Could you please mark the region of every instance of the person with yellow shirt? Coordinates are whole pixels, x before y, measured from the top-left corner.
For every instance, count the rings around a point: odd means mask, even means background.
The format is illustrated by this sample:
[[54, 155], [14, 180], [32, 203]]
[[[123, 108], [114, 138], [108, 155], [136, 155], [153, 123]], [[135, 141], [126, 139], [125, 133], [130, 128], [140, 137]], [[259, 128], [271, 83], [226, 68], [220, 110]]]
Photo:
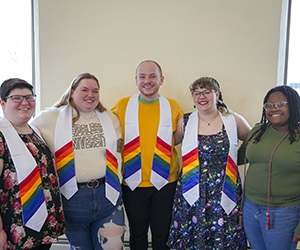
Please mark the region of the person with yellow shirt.
[[173, 200], [179, 171], [179, 162], [175, 146], [181, 142], [183, 133], [183, 111], [177, 102], [172, 99], [166, 98], [159, 94], [159, 90], [164, 81], [164, 77], [160, 66], [157, 62], [150, 60], [145, 60], [138, 65], [135, 79], [139, 92], [131, 97], [126, 97], [119, 100], [112, 109], [113, 113], [119, 117], [124, 140], [123, 145], [123, 183], [122, 188], [123, 200], [129, 224], [130, 240], [130, 249], [144, 250], [148, 249], [148, 230], [150, 226], [152, 241], [152, 249], [157, 250], [170, 249], [166, 244], [171, 221]]

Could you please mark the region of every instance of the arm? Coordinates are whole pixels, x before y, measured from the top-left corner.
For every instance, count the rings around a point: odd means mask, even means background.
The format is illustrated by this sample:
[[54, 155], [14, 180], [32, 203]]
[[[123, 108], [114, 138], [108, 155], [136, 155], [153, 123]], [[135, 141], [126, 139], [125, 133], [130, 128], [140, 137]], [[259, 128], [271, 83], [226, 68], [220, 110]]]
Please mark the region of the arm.
[[294, 236], [294, 239], [293, 239], [296, 244], [300, 241], [300, 222], [299, 222], [297, 227], [296, 228]]
[[245, 118], [240, 115], [236, 113], [234, 115], [236, 121], [238, 134], [238, 138], [243, 141], [245, 140], [249, 133], [251, 129], [250, 125], [249, 124], [246, 120]]
[[181, 143], [183, 136], [183, 117], [181, 117], [177, 122], [177, 126], [175, 132], [173, 133], [174, 139], [174, 145], [177, 145]]
[[[6, 233], [3, 229], [3, 224], [1, 214], [0, 216], [0, 249], [7, 249], [7, 235]], [[3, 169], [3, 159], [0, 159], [0, 176], [1, 176]]]

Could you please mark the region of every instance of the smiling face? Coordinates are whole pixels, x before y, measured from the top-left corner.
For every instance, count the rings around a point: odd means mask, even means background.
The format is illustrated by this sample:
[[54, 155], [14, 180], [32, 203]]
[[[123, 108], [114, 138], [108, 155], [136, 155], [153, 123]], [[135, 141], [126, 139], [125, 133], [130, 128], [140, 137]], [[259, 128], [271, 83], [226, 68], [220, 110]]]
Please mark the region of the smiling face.
[[82, 79], [79, 83], [76, 89], [72, 91], [71, 98], [72, 98], [75, 105], [81, 113], [82, 112], [89, 112], [95, 109], [97, 106], [99, 102], [99, 88], [97, 82], [93, 79]]
[[[2, 101], [1, 99], [1, 104], [3, 111], [4, 116], [13, 124], [20, 126], [27, 124], [27, 123], [31, 118], [35, 110], [35, 107], [36, 103], [33, 99], [33, 101], [27, 101], [24, 97], [23, 100], [19, 103], [17, 103], [12, 100], [12, 98], [7, 98], [6, 102]], [[10, 90], [9, 96], [19, 95], [22, 96], [26, 96], [33, 95], [32, 91], [30, 89], [24, 88], [16, 88], [11, 91]]]
[[136, 84], [141, 94], [141, 97], [146, 100], [154, 100], [158, 98], [159, 98], [159, 96], [158, 92], [160, 87], [163, 83], [164, 77], [162, 76], [160, 71], [157, 65], [153, 62], [149, 61], [144, 61], [146, 62], [141, 63], [137, 69], [136, 76]]
[[217, 91], [206, 88], [203, 88], [197, 87], [193, 90], [192, 95], [194, 104], [199, 111], [203, 111], [207, 112], [217, 109], [216, 104], [217, 101], [219, 97], [219, 92]]
[[[266, 117], [268, 120], [276, 130], [281, 131], [288, 131], [288, 127], [289, 113], [288, 105], [284, 105], [283, 107], [277, 108], [273, 105], [273, 107], [274, 108], [265, 110]], [[281, 102], [287, 102], [287, 99], [285, 95], [281, 92], [273, 92], [269, 97], [267, 101], [268, 102], [272, 103]]]

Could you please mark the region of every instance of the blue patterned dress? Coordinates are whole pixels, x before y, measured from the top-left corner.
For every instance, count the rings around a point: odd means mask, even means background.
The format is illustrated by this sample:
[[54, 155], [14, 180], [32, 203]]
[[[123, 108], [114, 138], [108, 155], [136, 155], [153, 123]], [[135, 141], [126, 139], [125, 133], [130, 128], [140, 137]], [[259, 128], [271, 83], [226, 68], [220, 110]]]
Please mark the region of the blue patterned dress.
[[221, 195], [226, 165], [229, 149], [229, 140], [226, 131], [224, 129], [218, 133], [211, 135], [198, 135], [198, 151], [200, 166], [200, 197], [191, 208], [182, 195], [182, 180], [180, 176], [177, 185], [174, 201], [172, 219], [168, 244], [173, 249], [178, 249], [201, 250], [199, 249], [222, 250], [247, 249], [247, 245], [245, 237], [244, 231], [238, 227], [238, 210], [240, 206], [242, 190], [240, 178], [238, 178], [238, 187], [237, 189], [238, 203], [237, 207], [228, 216], [220, 205]]

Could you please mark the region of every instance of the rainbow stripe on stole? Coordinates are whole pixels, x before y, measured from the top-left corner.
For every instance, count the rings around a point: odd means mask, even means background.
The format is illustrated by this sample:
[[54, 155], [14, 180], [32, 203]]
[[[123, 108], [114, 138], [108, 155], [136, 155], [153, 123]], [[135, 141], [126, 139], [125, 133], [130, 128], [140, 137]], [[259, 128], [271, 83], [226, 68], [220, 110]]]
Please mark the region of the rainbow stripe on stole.
[[189, 119], [186, 125], [185, 130], [184, 137], [182, 143], [182, 192], [183, 196], [189, 204], [191, 206], [198, 200], [199, 196], [199, 177], [200, 175], [199, 170], [198, 147], [198, 142], [197, 138], [198, 130], [198, 112], [194, 111], [189, 117]]
[[236, 206], [237, 202], [237, 191], [236, 193], [237, 185], [237, 179], [239, 174], [237, 164], [237, 156], [238, 146], [237, 127], [234, 115], [224, 116], [221, 115], [229, 140], [230, 145], [229, 149], [229, 153], [226, 165], [222, 194], [221, 195], [221, 201], [220, 203], [226, 213], [229, 215]]
[[141, 156], [140, 141], [140, 137], [138, 136], [132, 140], [124, 145], [124, 174], [123, 172], [125, 182], [127, 183], [129, 187], [133, 190], [138, 186], [141, 181]]
[[44, 195], [43, 190], [42, 183], [39, 170], [37, 166], [33, 169], [33, 170], [19, 185], [22, 208], [23, 223], [26, 225], [26, 224], [36, 212], [39, 208], [44, 202]]
[[225, 172], [224, 181], [221, 199], [221, 204], [226, 213], [229, 214], [233, 210], [236, 205], [237, 201], [237, 196], [236, 189], [238, 173], [238, 168], [236, 164], [233, 160], [229, 154], [228, 158]]
[[64, 185], [70, 180], [75, 177], [75, 173], [74, 156], [72, 141], [70, 141], [58, 150], [55, 152], [56, 162], [56, 167], [58, 174], [61, 188]]
[[[191, 206], [192, 206], [199, 197], [199, 179], [200, 175], [199, 171], [198, 148], [197, 133], [198, 135], [198, 112], [194, 111], [189, 117], [185, 130], [184, 138], [182, 144], [182, 159], [183, 163], [182, 176], [182, 192], [184, 197]], [[226, 213], [229, 214], [235, 208], [237, 199], [236, 189], [238, 174], [238, 169], [236, 164], [238, 144], [236, 123], [233, 115], [224, 116], [220, 115], [226, 130], [230, 142], [229, 153], [227, 161], [221, 197], [221, 205]]]
[[183, 193], [187, 193], [187, 192], [195, 187], [199, 182], [199, 169], [198, 152], [198, 148], [195, 148], [187, 154], [182, 157], [182, 166], [183, 164], [182, 173], [182, 187]]
[[22, 214], [23, 224], [27, 227], [38, 232], [40, 231], [43, 225], [46, 220], [48, 215], [40, 173], [36, 161], [25, 144], [21, 139], [12, 125], [4, 116], [0, 120], [0, 129], [4, 136], [10, 152], [12, 160], [14, 164], [16, 170], [18, 182], [20, 193], [20, 198], [22, 206]]
[[[167, 143], [158, 136], [157, 136], [155, 149], [154, 152], [154, 156], [152, 168], [152, 175], [156, 175], [155, 178], [157, 178], [161, 184], [155, 185], [158, 189], [158, 190], [161, 189], [164, 185], [168, 183], [170, 172], [170, 166], [172, 151], [172, 147], [171, 145]], [[152, 182], [156, 182], [154, 181], [152, 180]], [[150, 177], [153, 178], [152, 176]]]
[[[112, 153], [107, 149], [106, 150], [106, 173], [105, 177], [106, 185], [106, 192], [111, 193], [111, 192], [115, 193], [116, 198], [118, 198], [120, 191], [121, 188], [120, 185], [118, 174], [118, 161], [114, 154]], [[113, 199], [109, 198], [112, 196], [108, 195], [106, 196], [115, 206], [117, 199]]]

